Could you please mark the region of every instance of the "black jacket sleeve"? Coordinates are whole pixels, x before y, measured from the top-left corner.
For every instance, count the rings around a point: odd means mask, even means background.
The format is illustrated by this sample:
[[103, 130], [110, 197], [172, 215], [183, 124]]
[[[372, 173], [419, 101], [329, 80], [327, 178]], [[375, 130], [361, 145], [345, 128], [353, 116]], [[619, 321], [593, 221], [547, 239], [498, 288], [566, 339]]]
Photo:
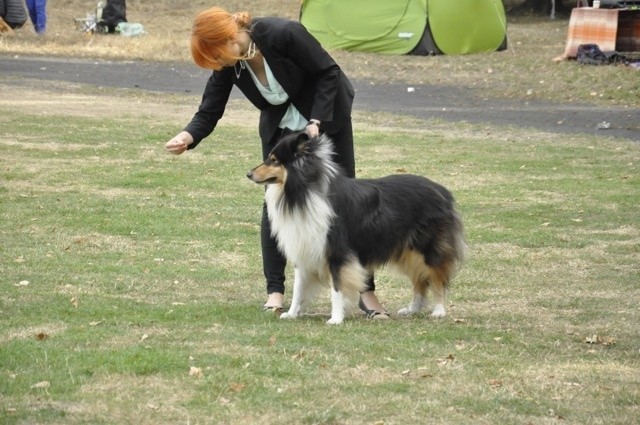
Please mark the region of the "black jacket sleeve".
[[210, 135], [223, 115], [233, 86], [232, 76], [233, 68], [226, 68], [220, 71], [214, 71], [207, 82], [198, 111], [194, 115], [191, 121], [184, 129], [193, 136], [194, 142], [189, 146], [189, 150], [195, 148], [200, 142], [203, 139]]

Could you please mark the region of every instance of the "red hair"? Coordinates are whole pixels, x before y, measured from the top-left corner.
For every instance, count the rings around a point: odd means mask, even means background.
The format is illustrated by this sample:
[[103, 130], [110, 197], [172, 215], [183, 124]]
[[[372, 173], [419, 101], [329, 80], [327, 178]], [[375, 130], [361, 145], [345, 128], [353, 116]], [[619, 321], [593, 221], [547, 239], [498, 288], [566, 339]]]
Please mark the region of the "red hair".
[[192, 56], [196, 64], [201, 67], [206, 69], [219, 70], [223, 67], [220, 62], [227, 63], [233, 60], [237, 60], [242, 59], [232, 53], [229, 48], [229, 41], [233, 40], [240, 30], [248, 28], [251, 22], [251, 18], [248, 12], [240, 12], [235, 14], [231, 14], [222, 8], [212, 7], [199, 13], [194, 20], [191, 33], [190, 42], [190, 47]]

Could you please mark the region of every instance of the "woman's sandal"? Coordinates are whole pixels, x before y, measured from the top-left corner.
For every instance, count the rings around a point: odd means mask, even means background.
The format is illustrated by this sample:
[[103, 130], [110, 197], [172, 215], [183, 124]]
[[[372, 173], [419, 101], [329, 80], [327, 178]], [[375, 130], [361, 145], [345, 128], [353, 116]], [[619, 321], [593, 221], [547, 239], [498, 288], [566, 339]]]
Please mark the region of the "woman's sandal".
[[362, 300], [360, 299], [359, 303], [359, 307], [365, 314], [367, 319], [376, 320], [385, 320], [390, 319], [390, 315], [389, 314], [386, 310], [380, 311], [367, 309]]
[[284, 309], [282, 305], [275, 305], [271, 306], [265, 304], [263, 307], [262, 311], [265, 312], [271, 313], [277, 316], [280, 316], [284, 311]]

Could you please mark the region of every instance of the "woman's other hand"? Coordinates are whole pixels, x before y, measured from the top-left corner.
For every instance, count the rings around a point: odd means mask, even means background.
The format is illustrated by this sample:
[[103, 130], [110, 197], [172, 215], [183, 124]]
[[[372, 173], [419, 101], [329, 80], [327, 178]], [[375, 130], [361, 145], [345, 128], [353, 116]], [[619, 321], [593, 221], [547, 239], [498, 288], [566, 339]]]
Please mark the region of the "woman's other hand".
[[319, 136], [320, 130], [320, 121], [316, 120], [310, 120], [305, 129], [306, 132], [309, 137], [312, 138]]
[[165, 147], [170, 154], [179, 155], [186, 151], [191, 143], [193, 143], [193, 138], [190, 133], [184, 131], [174, 136], [170, 141], [165, 144]]

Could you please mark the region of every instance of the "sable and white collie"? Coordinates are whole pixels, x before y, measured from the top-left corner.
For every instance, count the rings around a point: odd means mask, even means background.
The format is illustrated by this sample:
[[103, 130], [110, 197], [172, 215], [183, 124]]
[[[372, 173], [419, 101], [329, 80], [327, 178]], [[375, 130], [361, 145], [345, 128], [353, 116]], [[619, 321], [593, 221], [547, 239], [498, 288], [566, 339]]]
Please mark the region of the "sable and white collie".
[[413, 284], [414, 297], [409, 306], [398, 311], [401, 316], [420, 312], [426, 306], [426, 291], [429, 287], [434, 295], [432, 317], [445, 317], [445, 298], [449, 283], [463, 258], [466, 247], [462, 222], [454, 207], [454, 199], [446, 188], [426, 178], [414, 175], [394, 175], [376, 179], [349, 179], [333, 160], [333, 144], [326, 135], [310, 138], [303, 132], [290, 134], [279, 141], [263, 163], [250, 171], [246, 176], [257, 184], [267, 184], [265, 199], [272, 232], [285, 256], [295, 266], [293, 291], [290, 309], [280, 318], [296, 318], [322, 288], [331, 284], [331, 316], [328, 324], [341, 324], [348, 310], [357, 304], [359, 293], [365, 289], [365, 283], [377, 267], [389, 264], [394, 266], [409, 277]]

